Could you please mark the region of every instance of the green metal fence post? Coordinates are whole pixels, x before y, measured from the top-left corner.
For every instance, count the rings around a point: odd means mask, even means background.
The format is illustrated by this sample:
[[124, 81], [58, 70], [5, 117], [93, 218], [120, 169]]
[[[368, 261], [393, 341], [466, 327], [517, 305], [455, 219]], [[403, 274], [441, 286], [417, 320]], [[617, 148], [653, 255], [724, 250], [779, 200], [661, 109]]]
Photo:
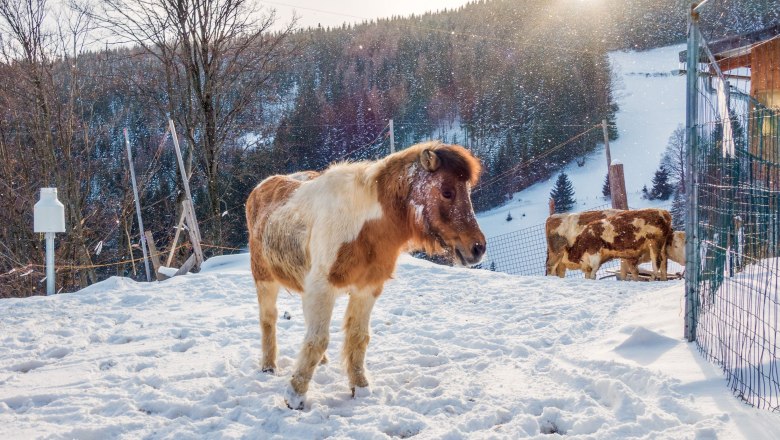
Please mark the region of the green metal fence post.
[[688, 22], [688, 38], [686, 74], [687, 80], [686, 119], [686, 208], [688, 213], [685, 227], [686, 235], [685, 305], [685, 339], [693, 342], [696, 338], [696, 320], [698, 313], [698, 293], [699, 249], [697, 199], [697, 176], [694, 171], [697, 154], [697, 132], [698, 92], [697, 88], [699, 56], [699, 37], [697, 3], [693, 3], [691, 7]]

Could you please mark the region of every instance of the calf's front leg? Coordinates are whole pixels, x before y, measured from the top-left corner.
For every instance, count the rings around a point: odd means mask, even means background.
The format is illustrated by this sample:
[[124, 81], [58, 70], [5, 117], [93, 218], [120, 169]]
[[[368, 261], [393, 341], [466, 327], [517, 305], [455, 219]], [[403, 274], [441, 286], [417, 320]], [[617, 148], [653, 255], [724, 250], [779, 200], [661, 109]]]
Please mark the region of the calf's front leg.
[[315, 368], [322, 361], [329, 342], [329, 327], [335, 300], [335, 291], [324, 282], [320, 283], [308, 283], [309, 287], [305, 289], [302, 300], [304, 316], [307, 330], [291, 381], [285, 399], [289, 408], [299, 410], [303, 409], [306, 393]]
[[381, 287], [373, 290], [359, 290], [351, 293], [344, 321], [345, 342], [343, 348], [343, 361], [348, 376], [353, 397], [362, 389], [367, 389], [368, 383], [365, 372], [365, 355], [370, 339], [370, 314], [377, 298], [381, 293]]

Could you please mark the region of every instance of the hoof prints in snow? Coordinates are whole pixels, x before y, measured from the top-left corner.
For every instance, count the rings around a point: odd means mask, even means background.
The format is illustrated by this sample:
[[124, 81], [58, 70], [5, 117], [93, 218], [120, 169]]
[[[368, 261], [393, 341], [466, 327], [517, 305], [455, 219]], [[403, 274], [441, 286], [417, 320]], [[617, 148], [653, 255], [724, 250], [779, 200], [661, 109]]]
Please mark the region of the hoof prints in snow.
[[55, 359], [62, 359], [73, 351], [69, 349], [64, 347], [57, 347], [48, 350], [43, 353], [43, 357]]
[[[619, 363], [588, 360], [581, 352], [602, 335], [618, 310], [642, 292], [655, 293], [656, 286], [640, 282], [623, 288], [627, 294], [617, 297], [601, 283], [521, 278], [487, 272], [437, 267], [405, 258], [374, 308], [371, 324], [373, 334], [366, 358], [372, 394], [353, 399], [339, 357], [344, 339], [341, 329], [348, 298], [339, 298], [331, 325], [330, 364], [317, 366], [303, 412], [286, 410], [283, 399], [305, 331], [298, 295], [279, 295], [279, 310], [292, 310], [295, 319], [278, 321], [277, 375], [260, 372], [261, 345], [256, 297], [249, 272], [193, 274], [163, 283], [126, 283], [134, 306], [122, 302], [122, 291], [100, 290], [100, 283], [87, 293], [57, 296], [57, 308], [42, 309], [33, 302], [0, 302], [0, 316], [11, 317], [16, 328], [44, 328], [45, 323], [67, 321], [71, 336], [36, 332], [5, 337], [0, 355], [0, 438], [61, 437], [89, 438], [93, 428], [100, 438], [424, 438], [517, 438], [561, 435], [613, 440], [628, 432], [640, 438], [654, 438], [655, 433], [674, 432], [681, 438], [694, 438], [695, 429], [713, 427], [719, 435], [723, 420], [698, 410], [688, 396], [673, 392], [670, 380], [657, 372]], [[64, 423], [81, 429], [63, 434]], [[423, 285], [428, 286], [423, 297], [412, 294]], [[25, 362], [38, 353], [41, 361]], [[45, 389], [46, 398], [32, 398]], [[647, 342], [636, 335], [634, 342]], [[238, 286], [225, 292], [226, 285]]]
[[189, 340], [187, 341], [175, 344], [172, 348], [172, 351], [182, 353], [184, 353], [195, 345], [195, 341], [193, 340]]
[[565, 431], [561, 431], [555, 423], [551, 421], [545, 421], [540, 424], [540, 434], [558, 434], [565, 435], [566, 433]]
[[47, 365], [43, 362], [35, 360], [23, 362], [22, 363], [15, 365], [10, 368], [13, 371], [23, 373], [27, 373], [31, 371], [42, 367]]

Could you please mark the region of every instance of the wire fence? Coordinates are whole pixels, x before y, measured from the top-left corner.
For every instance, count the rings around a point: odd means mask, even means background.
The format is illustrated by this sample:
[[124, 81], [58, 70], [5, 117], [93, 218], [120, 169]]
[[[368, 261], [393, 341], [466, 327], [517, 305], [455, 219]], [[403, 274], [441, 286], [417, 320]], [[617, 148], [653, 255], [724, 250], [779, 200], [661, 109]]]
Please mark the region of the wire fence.
[[[546, 274], [547, 243], [545, 225], [540, 224], [533, 226], [488, 238], [488, 252], [481, 267], [485, 269], [516, 275], [531, 276], [542, 276]], [[596, 273], [597, 279], [614, 278], [620, 266], [620, 260], [615, 259], [604, 263]], [[684, 267], [670, 260], [668, 260], [668, 274], [680, 274], [684, 271]], [[568, 270], [565, 278], [584, 278], [584, 273], [578, 270]], [[587, 211], [607, 209], [610, 205], [601, 205], [589, 209]]]
[[[687, 66], [697, 78], [689, 82], [689, 149], [690, 209], [687, 221], [690, 240], [687, 257], [688, 338], [695, 341], [702, 352], [722, 368], [735, 395], [753, 406], [780, 411], [780, 364], [778, 360], [778, 334], [780, 314], [780, 171], [780, 71], [780, 39], [771, 37], [749, 36], [699, 45], [701, 57], [695, 55], [697, 45], [693, 42], [695, 66]], [[696, 26], [691, 26], [691, 33], [698, 32]]]
[[[544, 223], [508, 233], [488, 238], [488, 253], [481, 267], [486, 269], [515, 275], [534, 276], [545, 276], [547, 249], [546, 235]], [[602, 265], [597, 274], [597, 278], [605, 278], [614, 275], [615, 270], [619, 269], [619, 260], [613, 260]], [[566, 278], [583, 278], [583, 272], [576, 270], [571, 270], [566, 273]]]

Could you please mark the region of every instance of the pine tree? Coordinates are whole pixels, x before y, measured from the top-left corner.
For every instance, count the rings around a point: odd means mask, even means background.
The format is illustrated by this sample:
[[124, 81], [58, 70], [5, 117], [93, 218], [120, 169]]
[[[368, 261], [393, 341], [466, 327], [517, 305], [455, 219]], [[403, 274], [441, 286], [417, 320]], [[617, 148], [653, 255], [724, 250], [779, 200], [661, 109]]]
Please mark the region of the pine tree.
[[576, 202], [573, 186], [567, 175], [564, 173], [560, 173], [554, 187], [549, 195], [555, 201], [555, 212], [558, 213], [566, 212], [572, 209]]
[[670, 209], [670, 213], [672, 216], [672, 226], [674, 230], [685, 230], [686, 212], [687, 214], [684, 195], [680, 190], [674, 192], [674, 196], [671, 208]]
[[650, 197], [649, 192], [646, 185], [644, 185], [642, 189], [642, 198], [647, 199], [651, 198]]
[[611, 190], [609, 177], [609, 173], [607, 173], [604, 183], [602, 187], [602, 193], [604, 197], [611, 197]]
[[652, 181], [653, 186], [649, 193], [648, 198], [651, 200], [668, 200], [674, 191], [674, 187], [669, 181], [669, 175], [663, 163], [656, 172]]
[[511, 212], [509, 212], [506, 218], [507, 223], [508, 222], [512, 220], [513, 218], [511, 214]]

